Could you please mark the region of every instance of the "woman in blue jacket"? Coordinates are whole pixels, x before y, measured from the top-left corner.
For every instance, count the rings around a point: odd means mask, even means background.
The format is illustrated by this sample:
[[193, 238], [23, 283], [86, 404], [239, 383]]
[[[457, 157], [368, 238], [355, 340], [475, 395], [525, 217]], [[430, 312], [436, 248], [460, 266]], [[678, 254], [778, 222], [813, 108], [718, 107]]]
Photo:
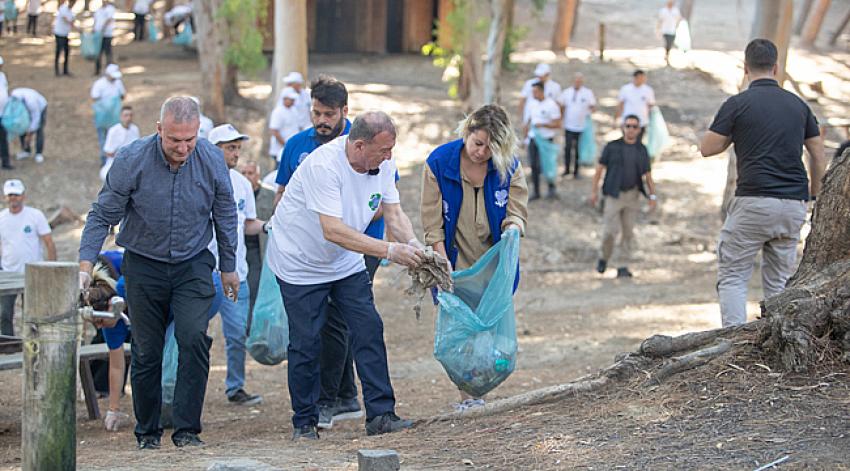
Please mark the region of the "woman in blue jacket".
[[[528, 190], [522, 166], [517, 158], [517, 139], [507, 113], [500, 105], [485, 105], [460, 122], [457, 132], [460, 138], [437, 147], [428, 158], [424, 167], [421, 201], [421, 219], [423, 224], [425, 243], [448, 259], [454, 271], [470, 267], [491, 247], [499, 241], [503, 232], [512, 226], [524, 233], [527, 220]], [[462, 402], [454, 407], [461, 409], [484, 404], [481, 398], [472, 398], [461, 392]]]

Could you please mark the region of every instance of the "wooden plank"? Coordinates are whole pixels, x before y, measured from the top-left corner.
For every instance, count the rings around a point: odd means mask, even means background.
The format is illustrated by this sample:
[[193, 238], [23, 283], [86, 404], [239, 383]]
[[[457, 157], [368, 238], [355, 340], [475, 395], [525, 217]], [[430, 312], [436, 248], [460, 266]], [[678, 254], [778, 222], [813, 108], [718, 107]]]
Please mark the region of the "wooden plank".
[[[108, 358], [108, 346], [105, 343], [101, 344], [93, 344], [80, 347], [80, 359], [92, 360], [97, 359], [104, 359]], [[22, 368], [22, 353], [7, 355], [0, 355], [0, 371], [18, 369]], [[129, 356], [131, 352], [131, 348], [129, 343], [124, 343], [124, 350], [125, 356]]]
[[90, 367], [90, 360], [81, 357], [79, 364], [79, 372], [82, 390], [83, 390], [87, 412], [89, 420], [99, 420], [101, 417], [97, 400], [97, 394], [95, 389], [94, 382]]
[[25, 290], [25, 284], [24, 273], [8, 272], [0, 271], [0, 295], [23, 294]]

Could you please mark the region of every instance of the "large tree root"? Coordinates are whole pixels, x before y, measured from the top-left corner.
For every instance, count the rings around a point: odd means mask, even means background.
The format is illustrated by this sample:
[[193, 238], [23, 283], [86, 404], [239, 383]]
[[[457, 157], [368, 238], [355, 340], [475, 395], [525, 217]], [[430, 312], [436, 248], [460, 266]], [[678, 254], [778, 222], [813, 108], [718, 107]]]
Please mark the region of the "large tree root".
[[681, 356], [673, 358], [662, 367], [652, 378], [649, 382], [651, 384], [659, 384], [670, 377], [674, 375], [706, 364], [715, 358], [729, 351], [732, 346], [732, 342], [726, 339], [718, 339], [712, 346]]

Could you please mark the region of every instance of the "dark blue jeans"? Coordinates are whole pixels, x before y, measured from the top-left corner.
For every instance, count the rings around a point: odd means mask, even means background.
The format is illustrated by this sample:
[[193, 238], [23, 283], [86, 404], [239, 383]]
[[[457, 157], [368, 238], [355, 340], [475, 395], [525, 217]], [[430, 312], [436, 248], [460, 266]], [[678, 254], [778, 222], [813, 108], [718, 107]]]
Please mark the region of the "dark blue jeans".
[[388, 372], [386, 349], [383, 336], [383, 323], [375, 307], [369, 275], [366, 270], [337, 281], [313, 285], [293, 285], [278, 279], [288, 319], [290, 334], [288, 353], [288, 383], [293, 413], [292, 423], [296, 428], [306, 425], [316, 425], [318, 421], [318, 403], [321, 386], [320, 376], [321, 332], [327, 319], [327, 306], [329, 297], [333, 299], [348, 326], [355, 363], [362, 387], [367, 419], [394, 411], [395, 399]]

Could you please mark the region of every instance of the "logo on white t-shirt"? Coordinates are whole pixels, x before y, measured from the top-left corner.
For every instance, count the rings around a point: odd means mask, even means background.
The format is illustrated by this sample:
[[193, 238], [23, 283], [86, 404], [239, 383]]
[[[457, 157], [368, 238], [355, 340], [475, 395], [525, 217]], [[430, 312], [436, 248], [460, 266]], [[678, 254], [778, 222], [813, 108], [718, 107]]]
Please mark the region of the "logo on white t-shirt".
[[381, 193], [373, 193], [370, 197], [368, 204], [370, 209], [373, 211], [377, 210], [380, 204], [382, 197]]
[[444, 218], [447, 222], [450, 221], [449, 210], [449, 205], [447, 201], [443, 200], [442, 202], [443, 208], [443, 212]]
[[299, 157], [298, 162], [300, 165], [309, 154], [306, 152], [302, 152]]
[[32, 228], [30, 225], [26, 225], [25, 227], [24, 225], [23, 232], [27, 234], [28, 234], [32, 232]]
[[238, 205], [237, 205], [239, 210], [242, 211], [245, 209], [246, 202], [244, 198], [240, 198], [242, 199], [239, 199]]
[[503, 207], [507, 204], [508, 198], [508, 191], [504, 189], [500, 189], [502, 190], [497, 190], [494, 194], [495, 200], [495, 204], [499, 207]]

